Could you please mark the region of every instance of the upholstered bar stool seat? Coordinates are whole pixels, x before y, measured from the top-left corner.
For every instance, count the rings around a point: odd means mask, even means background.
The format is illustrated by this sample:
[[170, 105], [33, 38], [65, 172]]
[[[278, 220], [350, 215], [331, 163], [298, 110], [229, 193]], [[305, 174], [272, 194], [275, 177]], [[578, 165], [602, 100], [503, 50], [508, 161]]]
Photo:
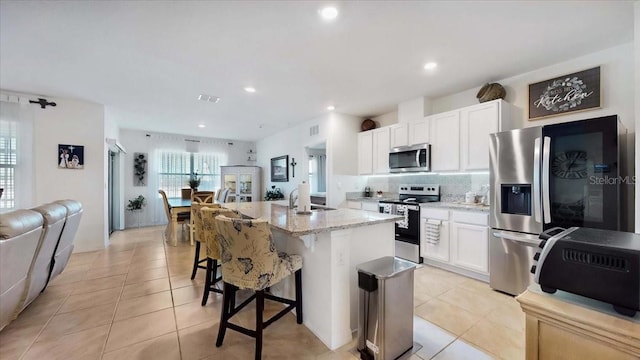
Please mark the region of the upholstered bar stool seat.
[[[214, 203], [215, 197], [215, 193], [212, 191], [191, 191], [191, 204], [196, 203]], [[190, 222], [190, 243], [193, 247], [195, 240], [196, 234], [195, 217], [194, 219], [195, 213], [193, 206], [191, 207]]]
[[236, 218], [238, 219], [242, 217], [238, 212], [228, 209], [219, 207], [202, 207], [196, 216], [196, 224], [198, 231], [198, 238], [202, 240], [206, 245], [207, 262], [206, 267], [206, 274], [202, 302], [202, 306], [206, 305], [210, 292], [222, 293], [222, 290], [215, 287], [216, 283], [222, 279], [217, 274], [217, 270], [219, 266], [220, 254], [220, 248], [218, 242], [218, 234], [215, 221], [216, 216], [223, 215], [229, 218]]
[[[224, 283], [222, 312], [216, 346], [222, 345], [227, 328], [247, 335], [256, 338], [255, 353], [255, 359], [261, 359], [263, 330], [291, 310], [296, 309], [297, 323], [301, 325], [303, 321], [302, 304], [302, 258], [298, 255], [291, 255], [277, 251], [273, 242], [269, 223], [265, 220], [255, 220], [233, 219], [220, 215], [216, 219], [220, 250], [222, 277]], [[255, 330], [251, 330], [230, 322], [231, 318], [254, 299], [256, 300], [256, 321]], [[291, 274], [295, 274], [295, 286], [296, 300], [282, 298], [268, 293], [264, 290], [271, 287]], [[279, 302], [288, 305], [267, 321], [263, 321], [264, 303], [265, 299]], [[256, 292], [251, 297], [236, 307], [235, 302], [235, 294], [238, 289], [248, 289]]]
[[206, 263], [208, 257], [200, 258], [201, 244], [204, 240], [204, 239], [198, 229], [201, 225], [201, 218], [197, 219], [200, 215], [200, 210], [204, 207], [214, 207], [219, 209], [220, 205], [212, 203], [214, 199], [213, 192], [194, 192], [192, 195], [190, 223], [190, 236], [192, 245], [195, 240], [195, 246], [194, 259], [191, 277], [192, 281], [195, 277], [198, 269], [202, 269], [206, 270], [206, 265], [200, 265]]

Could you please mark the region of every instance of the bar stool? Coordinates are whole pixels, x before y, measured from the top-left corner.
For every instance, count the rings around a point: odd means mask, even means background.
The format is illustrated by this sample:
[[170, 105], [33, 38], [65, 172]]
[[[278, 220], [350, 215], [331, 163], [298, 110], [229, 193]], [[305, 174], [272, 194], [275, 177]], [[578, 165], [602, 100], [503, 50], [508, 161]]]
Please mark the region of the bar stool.
[[[215, 193], [212, 191], [191, 191], [191, 203], [197, 202], [202, 203], [214, 203], [215, 197]], [[190, 243], [193, 247], [194, 243], [194, 239], [196, 235], [195, 224], [195, 217], [194, 219], [195, 213], [193, 207], [191, 208], [190, 225], [189, 223], [190, 229]]]
[[223, 215], [229, 218], [241, 218], [242, 216], [237, 212], [229, 209], [218, 207], [202, 207], [196, 217], [196, 223], [198, 231], [198, 239], [205, 243], [207, 256], [206, 261], [206, 274], [202, 301], [201, 305], [205, 307], [210, 292], [222, 293], [222, 290], [215, 287], [215, 284], [223, 278], [217, 276], [217, 270], [220, 264], [217, 262], [220, 258], [220, 248], [218, 242], [218, 234], [215, 221], [216, 216]]
[[[271, 235], [270, 226], [266, 220], [254, 220], [232, 219], [220, 215], [215, 218], [219, 236], [218, 238], [221, 252], [223, 286], [223, 301], [222, 312], [216, 344], [217, 348], [222, 345], [227, 328], [255, 338], [255, 359], [261, 359], [263, 330], [291, 310], [296, 309], [297, 323], [301, 325], [303, 321], [302, 304], [302, 292], [301, 281], [302, 257], [298, 255], [290, 255], [276, 251]], [[291, 300], [265, 293], [265, 289], [276, 284], [295, 272], [295, 286], [296, 300]], [[256, 300], [256, 322], [255, 331], [245, 328], [230, 322], [231, 318], [254, 299]], [[288, 305], [267, 321], [263, 321], [264, 298]], [[255, 291], [251, 297], [236, 307], [234, 299], [237, 289], [249, 289]]]
[[191, 277], [191, 281], [194, 279], [198, 269], [202, 269], [206, 270], [206, 265], [200, 265], [207, 261], [207, 257], [200, 259], [201, 244], [204, 240], [203, 234], [199, 231], [201, 227], [201, 221], [200, 210], [205, 207], [209, 208], [220, 208], [220, 205], [216, 204], [212, 202], [204, 202], [192, 201], [191, 206], [191, 231], [196, 233], [192, 235], [192, 238], [195, 238], [195, 246], [194, 259]]

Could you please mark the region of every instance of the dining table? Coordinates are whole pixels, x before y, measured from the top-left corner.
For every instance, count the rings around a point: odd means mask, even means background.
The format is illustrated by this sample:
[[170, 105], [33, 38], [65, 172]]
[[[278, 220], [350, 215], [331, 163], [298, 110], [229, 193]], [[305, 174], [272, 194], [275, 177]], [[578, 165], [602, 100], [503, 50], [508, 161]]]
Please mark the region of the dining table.
[[[177, 242], [178, 236], [177, 232], [178, 226], [178, 215], [184, 213], [191, 213], [191, 204], [192, 202], [190, 198], [172, 197], [166, 199], [171, 209], [171, 220], [167, 234], [168, 237], [167, 242], [173, 246], [177, 246]], [[214, 203], [221, 203], [216, 200]], [[188, 226], [192, 226], [191, 222]], [[189, 229], [189, 230], [191, 234], [191, 229]]]

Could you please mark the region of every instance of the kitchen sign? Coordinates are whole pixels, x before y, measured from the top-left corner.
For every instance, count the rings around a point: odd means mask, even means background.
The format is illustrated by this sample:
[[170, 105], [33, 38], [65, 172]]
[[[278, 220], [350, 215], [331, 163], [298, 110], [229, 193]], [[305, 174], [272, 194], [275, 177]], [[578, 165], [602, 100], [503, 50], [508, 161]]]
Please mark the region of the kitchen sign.
[[600, 108], [601, 104], [601, 96], [600, 67], [594, 68], [570, 74], [529, 85], [529, 119], [531, 120], [573, 112], [591, 109]]

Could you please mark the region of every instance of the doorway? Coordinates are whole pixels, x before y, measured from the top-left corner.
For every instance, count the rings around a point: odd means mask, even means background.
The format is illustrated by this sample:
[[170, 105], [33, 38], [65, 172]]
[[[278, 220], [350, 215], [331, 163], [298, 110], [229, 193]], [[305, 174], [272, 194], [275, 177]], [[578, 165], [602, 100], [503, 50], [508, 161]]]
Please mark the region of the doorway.
[[[326, 177], [327, 175], [327, 166], [326, 141], [306, 148], [309, 164], [308, 163], [310, 191], [312, 196], [313, 197], [317, 198], [315, 203], [326, 203], [327, 181]], [[324, 198], [324, 201], [323, 201], [319, 198]]]
[[108, 231], [109, 235], [116, 230], [121, 229], [120, 222], [120, 193], [119, 178], [120, 170], [119, 166], [120, 160], [120, 152], [109, 150], [108, 153]]

